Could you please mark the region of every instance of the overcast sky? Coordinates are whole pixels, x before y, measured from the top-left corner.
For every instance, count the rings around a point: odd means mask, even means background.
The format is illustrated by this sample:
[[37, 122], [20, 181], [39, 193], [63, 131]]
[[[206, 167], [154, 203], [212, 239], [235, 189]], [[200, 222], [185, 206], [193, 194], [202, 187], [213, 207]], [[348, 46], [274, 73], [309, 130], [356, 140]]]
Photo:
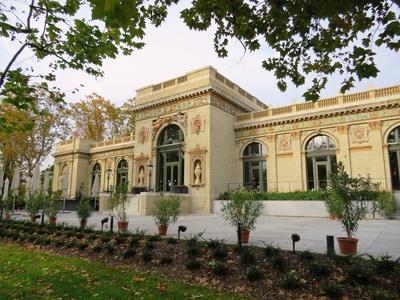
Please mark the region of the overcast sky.
[[[141, 87], [167, 80], [181, 75], [189, 71], [209, 65], [215, 67], [218, 71], [267, 104], [271, 104], [275, 107], [289, 104], [295, 100], [300, 103], [306, 87], [297, 88], [289, 84], [286, 93], [280, 92], [276, 86], [276, 81], [272, 73], [261, 68], [261, 61], [272, 54], [266, 46], [254, 53], [247, 52], [243, 57], [244, 51], [240, 43], [235, 41], [231, 42], [229, 57], [224, 59], [218, 58], [213, 49], [213, 29], [206, 32], [190, 31], [179, 18], [179, 12], [185, 5], [172, 8], [166, 21], [159, 29], [151, 27], [146, 30], [145, 47], [135, 52], [130, 56], [119, 56], [115, 59], [105, 61], [103, 70], [106, 76], [97, 79], [83, 72], [67, 70], [57, 74], [57, 85], [67, 94], [67, 102], [73, 102], [83, 99], [85, 95], [95, 92], [117, 104], [121, 104], [126, 100], [135, 96], [135, 90]], [[382, 87], [399, 84], [400, 58], [394, 52], [383, 49], [377, 49], [378, 55], [376, 59], [380, 72], [377, 78], [356, 83], [355, 88], [351, 91], [360, 91], [366, 89], [371, 82], [377, 87]], [[15, 50], [14, 46], [0, 39], [0, 65], [2, 70]], [[337, 96], [342, 78], [335, 76], [331, 76], [327, 89], [322, 92], [321, 97]], [[85, 85], [75, 94], [70, 93], [81, 84]], [[19, 61], [24, 60], [30, 56], [27, 52]], [[33, 60], [28, 60], [23, 63], [37, 63]]]

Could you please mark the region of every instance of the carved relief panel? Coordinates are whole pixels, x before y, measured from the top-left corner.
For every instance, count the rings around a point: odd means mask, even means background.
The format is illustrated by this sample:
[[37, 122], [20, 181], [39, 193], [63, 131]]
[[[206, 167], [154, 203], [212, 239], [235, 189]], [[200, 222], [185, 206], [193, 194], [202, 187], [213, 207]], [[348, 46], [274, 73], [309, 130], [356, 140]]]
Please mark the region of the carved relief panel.
[[193, 118], [191, 120], [191, 133], [194, 134], [199, 135], [200, 132], [204, 132], [205, 130], [205, 117], [201, 116], [198, 114]]
[[292, 138], [291, 134], [283, 134], [277, 136], [277, 147], [278, 151], [290, 151], [292, 148]]
[[190, 186], [196, 187], [200, 187], [205, 186], [206, 182], [206, 155], [207, 151], [204, 146], [204, 148], [202, 148], [198, 145], [196, 145], [196, 147], [188, 152], [190, 159]]
[[143, 144], [148, 141], [148, 132], [149, 130], [143, 126], [142, 127], [139, 131], [138, 136], [138, 142], [141, 144]]
[[363, 125], [359, 125], [353, 126], [351, 127], [349, 132], [351, 144], [357, 144], [368, 143], [369, 139], [369, 129], [367, 124], [361, 124]]

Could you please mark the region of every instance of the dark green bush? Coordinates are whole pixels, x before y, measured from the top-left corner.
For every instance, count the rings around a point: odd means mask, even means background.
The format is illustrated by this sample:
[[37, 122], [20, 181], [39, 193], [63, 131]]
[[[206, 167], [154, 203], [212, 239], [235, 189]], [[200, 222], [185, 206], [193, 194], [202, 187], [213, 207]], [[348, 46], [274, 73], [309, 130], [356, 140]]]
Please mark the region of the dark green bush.
[[178, 242], [178, 240], [172, 237], [170, 237], [166, 239], [166, 242], [169, 244], [177, 244]]
[[386, 274], [391, 273], [396, 270], [396, 266], [400, 267], [400, 264], [391, 258], [391, 256], [387, 255], [383, 255], [376, 258], [372, 256], [369, 256], [371, 260], [374, 264], [375, 270], [376, 273], [381, 274]]
[[201, 266], [200, 262], [196, 260], [196, 259], [192, 257], [193, 258], [189, 258], [189, 259], [186, 263], [186, 267], [187, 269], [192, 271], [194, 270], [198, 270]]
[[149, 249], [145, 249], [142, 253], [141, 257], [143, 261], [147, 263], [152, 261], [153, 259], [153, 252], [150, 250]]
[[240, 254], [240, 262], [244, 265], [250, 265], [254, 264], [256, 260], [255, 257], [254, 253], [252, 251], [249, 247], [243, 247], [243, 248]]
[[208, 248], [213, 250], [214, 249], [219, 248], [223, 245], [223, 241], [216, 239], [212, 239], [208, 240], [207, 244]]
[[91, 242], [91, 241], [95, 241], [98, 237], [95, 233], [92, 233], [87, 236], [87, 240]]
[[87, 242], [83, 242], [78, 244], [78, 249], [82, 251], [86, 249], [89, 245]]
[[71, 248], [76, 247], [77, 243], [75, 240], [71, 240], [65, 244], [66, 249], [67, 248]]
[[139, 241], [140, 241], [138, 237], [137, 236], [133, 236], [130, 240], [129, 242], [129, 246], [131, 247], [135, 247], [135, 248], [139, 246]]
[[214, 248], [212, 252], [213, 252], [213, 257], [218, 260], [220, 260], [225, 259], [228, 255], [228, 251], [225, 246], [219, 246], [221, 247]]
[[291, 290], [300, 288], [301, 284], [301, 282], [294, 272], [287, 273], [289, 274], [284, 275], [279, 284], [282, 287], [287, 289], [291, 289]]
[[305, 250], [307, 251], [304, 251], [298, 252], [298, 255], [301, 260], [306, 261], [310, 261], [315, 259], [315, 255], [309, 251]]
[[125, 242], [126, 240], [126, 236], [119, 233], [116, 235], [115, 235], [114, 239], [116, 244], [119, 245]]
[[133, 257], [136, 253], [136, 249], [129, 247], [128, 248], [125, 252], [124, 250], [123, 257], [125, 259], [127, 259]]
[[105, 245], [104, 243], [104, 247], [108, 254], [110, 254], [110, 255], [114, 254], [115, 250], [115, 247], [110, 243], [106, 243]]
[[263, 250], [265, 257], [271, 257], [279, 253], [279, 249], [274, 247], [270, 244], [265, 244], [265, 248]]
[[190, 244], [190, 245], [188, 244], [186, 248], [186, 252], [188, 256], [193, 258], [199, 255], [201, 252], [200, 246], [196, 244], [194, 245]]
[[102, 245], [98, 244], [96, 244], [92, 247], [92, 251], [96, 253], [101, 251], [103, 249]]
[[209, 265], [211, 268], [214, 274], [218, 276], [222, 276], [226, 275], [227, 271], [227, 267], [225, 266], [224, 262], [218, 261], [219, 260], [215, 261], [214, 260], [210, 262]]
[[100, 239], [102, 243], [106, 243], [110, 242], [112, 238], [110, 234], [104, 234], [104, 232]]
[[147, 240], [150, 242], [156, 242], [161, 240], [161, 237], [158, 235], [149, 235], [148, 237], [147, 235]]
[[166, 256], [162, 256], [160, 260], [160, 264], [164, 265], [168, 265], [172, 263], [173, 261], [172, 257], [168, 256], [164, 255]]
[[[315, 191], [307, 191], [287, 192], [281, 193], [283, 192], [259, 192], [249, 191], [252, 195], [252, 200], [308, 200], [312, 201], [319, 200], [324, 200], [327, 196], [326, 192], [317, 190]], [[232, 200], [232, 192], [224, 192], [219, 195], [218, 200]], [[246, 193], [245, 190], [241, 192]]]
[[147, 240], [144, 245], [145, 248], [151, 250], [155, 248], [155, 246], [153, 242], [149, 240]]
[[345, 271], [349, 280], [349, 281], [360, 284], [366, 285], [370, 283], [372, 279], [373, 275], [373, 272], [370, 266], [367, 265], [366, 262], [357, 262], [352, 265], [347, 267]]
[[335, 282], [325, 282], [321, 284], [323, 290], [326, 295], [332, 299], [339, 299], [341, 298], [343, 294], [343, 290], [341, 286], [337, 283]]
[[263, 277], [263, 273], [255, 266], [251, 266], [246, 273], [246, 279], [252, 282], [259, 280]]
[[278, 271], [282, 271], [285, 270], [286, 266], [286, 262], [283, 256], [281, 255], [276, 255], [271, 259], [271, 263], [274, 269]]
[[321, 262], [316, 261], [316, 262], [311, 263], [309, 267], [311, 272], [316, 276], [327, 276], [330, 272], [331, 271], [328, 265], [325, 264]]

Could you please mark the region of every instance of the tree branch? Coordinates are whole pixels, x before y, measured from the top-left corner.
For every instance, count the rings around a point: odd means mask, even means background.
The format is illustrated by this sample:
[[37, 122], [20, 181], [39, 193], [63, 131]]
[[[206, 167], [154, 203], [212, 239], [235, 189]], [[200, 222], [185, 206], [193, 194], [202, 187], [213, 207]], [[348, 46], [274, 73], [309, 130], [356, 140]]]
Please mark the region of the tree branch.
[[4, 71], [1, 73], [0, 82], [0, 89], [4, 83], [6, 76], [10, 69], [12, 65], [20, 54], [28, 44], [29, 43], [24, 43], [18, 51], [16, 52], [11, 60], [8, 64]]
[[30, 24], [31, 18], [33, 13], [34, 3], [35, 0], [32, 0], [30, 6], [29, 15], [28, 13], [27, 22], [27, 29], [31, 29]]

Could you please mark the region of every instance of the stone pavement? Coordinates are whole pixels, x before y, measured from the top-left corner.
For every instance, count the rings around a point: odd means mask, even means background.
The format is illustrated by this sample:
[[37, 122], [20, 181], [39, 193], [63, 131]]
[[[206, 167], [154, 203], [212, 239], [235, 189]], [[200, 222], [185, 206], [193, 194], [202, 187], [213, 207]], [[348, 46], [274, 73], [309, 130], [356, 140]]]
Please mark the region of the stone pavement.
[[[263, 245], [263, 241], [285, 249], [292, 249], [291, 234], [296, 232], [301, 236], [301, 240], [296, 244], [296, 248], [300, 250], [308, 250], [322, 253], [326, 252], [326, 235], [332, 235], [336, 237], [345, 236], [345, 232], [341, 229], [341, 224], [337, 221], [324, 218], [286, 217], [281, 217], [261, 216], [256, 225], [256, 230], [250, 234], [250, 244]], [[358, 248], [358, 253], [376, 255], [388, 254], [395, 258], [400, 257], [400, 220], [362, 220], [359, 225], [359, 229], [355, 236], [359, 239]], [[229, 243], [236, 243], [236, 233], [233, 227], [225, 223], [220, 215], [214, 214], [209, 215], [188, 215], [180, 216], [177, 223], [169, 227], [168, 232], [168, 236], [177, 237], [177, 231], [178, 225], [185, 225], [188, 229], [186, 232], [181, 234], [182, 238], [204, 231], [203, 238], [223, 239]], [[146, 231], [147, 234], [155, 234], [157, 229], [152, 216], [129, 216], [129, 230], [133, 231], [137, 229]], [[59, 214], [57, 222], [63, 222], [78, 226], [78, 219], [75, 212]], [[101, 229], [100, 221], [109, 214], [94, 213], [88, 221], [88, 226], [94, 226]], [[19, 216], [14, 216], [17, 218], [26, 218], [26, 213]], [[335, 249], [338, 254], [338, 245], [335, 239]], [[116, 229], [116, 222], [113, 227]]]

